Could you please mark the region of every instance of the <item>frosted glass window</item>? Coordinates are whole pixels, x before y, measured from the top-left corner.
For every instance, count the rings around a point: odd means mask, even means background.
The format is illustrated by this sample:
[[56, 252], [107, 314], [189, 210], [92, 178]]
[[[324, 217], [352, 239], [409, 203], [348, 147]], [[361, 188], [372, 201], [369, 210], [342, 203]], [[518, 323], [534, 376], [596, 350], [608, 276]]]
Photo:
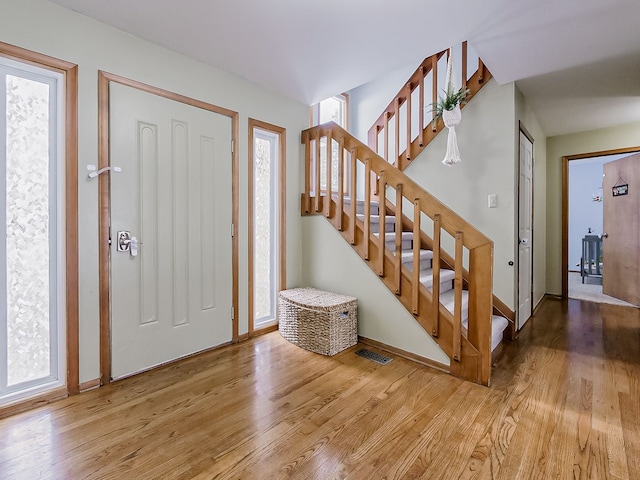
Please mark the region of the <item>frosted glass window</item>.
[[9, 386], [50, 375], [49, 294], [49, 85], [7, 74], [6, 90], [7, 98], [6, 112], [7, 120], [6, 147], [6, 241], [7, 285], [8, 377], [7, 382]]
[[2, 95], [0, 103], [0, 180], [2, 187], [0, 197], [0, 278], [0, 386], [0, 401], [8, 395], [59, 380], [56, 269], [57, 261], [56, 168], [57, 146], [57, 78], [43, 76], [30, 71], [22, 71], [0, 63], [0, 83]]
[[254, 133], [254, 189], [253, 193], [254, 209], [254, 236], [253, 241], [254, 261], [254, 322], [256, 326], [276, 319], [277, 273], [277, 213], [278, 191], [277, 185], [278, 145], [278, 136], [256, 129]]

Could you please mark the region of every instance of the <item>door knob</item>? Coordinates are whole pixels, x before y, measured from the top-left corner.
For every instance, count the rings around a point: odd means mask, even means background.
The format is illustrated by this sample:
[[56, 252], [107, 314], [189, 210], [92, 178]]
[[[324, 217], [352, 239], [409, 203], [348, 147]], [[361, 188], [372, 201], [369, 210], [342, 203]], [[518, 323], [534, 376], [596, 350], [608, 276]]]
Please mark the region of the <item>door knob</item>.
[[528, 245], [529, 241], [529, 239], [527, 238], [522, 238], [519, 243], [522, 245]]
[[608, 234], [606, 233], [604, 233], [599, 237], [604, 238], [608, 238]]

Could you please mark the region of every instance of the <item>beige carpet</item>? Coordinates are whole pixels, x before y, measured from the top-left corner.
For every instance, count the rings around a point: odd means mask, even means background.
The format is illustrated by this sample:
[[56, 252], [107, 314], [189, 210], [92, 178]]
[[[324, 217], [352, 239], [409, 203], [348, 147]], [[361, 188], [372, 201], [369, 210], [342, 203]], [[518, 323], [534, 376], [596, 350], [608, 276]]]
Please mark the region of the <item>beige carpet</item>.
[[569, 272], [569, 289], [568, 296], [571, 298], [595, 302], [612, 304], [635, 307], [637, 306], [607, 295], [602, 293], [602, 286], [599, 279], [593, 278], [586, 278], [584, 284], [582, 283], [580, 274], [576, 272]]

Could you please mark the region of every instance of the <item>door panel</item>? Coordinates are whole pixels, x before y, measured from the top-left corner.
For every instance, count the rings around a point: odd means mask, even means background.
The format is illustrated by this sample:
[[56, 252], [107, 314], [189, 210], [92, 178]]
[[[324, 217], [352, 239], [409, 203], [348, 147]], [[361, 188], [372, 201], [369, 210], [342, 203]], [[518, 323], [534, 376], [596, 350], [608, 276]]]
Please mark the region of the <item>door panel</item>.
[[518, 228], [519, 232], [518, 259], [518, 328], [522, 328], [525, 322], [530, 318], [532, 310], [532, 231], [533, 213], [532, 209], [533, 195], [532, 185], [533, 167], [533, 143], [520, 131], [519, 168], [519, 215]]
[[[603, 166], [604, 175], [603, 182], [604, 216], [603, 220], [606, 236], [603, 240], [603, 293], [640, 306], [640, 276], [639, 272], [640, 258], [640, 220], [638, 214], [640, 210], [640, 153], [615, 161], [607, 163]], [[611, 188], [619, 183], [628, 183], [628, 194], [614, 197]]]
[[[112, 376], [116, 378], [126, 376], [198, 351], [232, 341], [232, 241], [231, 237], [232, 201], [231, 120], [227, 117], [118, 84], [110, 84], [110, 137], [111, 165], [121, 167], [122, 171], [111, 175], [111, 270]], [[137, 257], [132, 251], [118, 252], [117, 234], [125, 230], [138, 240]]]

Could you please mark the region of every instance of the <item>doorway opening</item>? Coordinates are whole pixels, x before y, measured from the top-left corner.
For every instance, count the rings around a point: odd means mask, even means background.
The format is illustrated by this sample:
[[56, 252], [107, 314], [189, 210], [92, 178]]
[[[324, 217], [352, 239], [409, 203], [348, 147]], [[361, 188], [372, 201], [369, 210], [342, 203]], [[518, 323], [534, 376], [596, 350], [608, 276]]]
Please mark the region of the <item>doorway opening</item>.
[[[640, 148], [628, 148], [563, 157], [563, 264], [562, 297], [605, 303], [634, 306], [620, 298], [618, 294], [614, 296], [615, 289], [605, 286], [603, 291], [608, 262], [609, 264], [609, 282], [614, 281], [612, 274], [615, 269], [612, 265], [613, 255], [609, 253], [610, 261], [606, 261], [604, 251], [606, 247], [613, 248], [614, 243], [608, 240], [609, 234], [607, 230], [612, 228], [611, 219], [605, 223], [606, 209], [611, 217], [611, 208], [618, 206], [612, 201], [611, 186], [605, 185], [605, 171], [618, 161], [636, 154]], [[608, 209], [604, 207], [608, 201]], [[613, 182], [617, 180], [606, 179]]]

